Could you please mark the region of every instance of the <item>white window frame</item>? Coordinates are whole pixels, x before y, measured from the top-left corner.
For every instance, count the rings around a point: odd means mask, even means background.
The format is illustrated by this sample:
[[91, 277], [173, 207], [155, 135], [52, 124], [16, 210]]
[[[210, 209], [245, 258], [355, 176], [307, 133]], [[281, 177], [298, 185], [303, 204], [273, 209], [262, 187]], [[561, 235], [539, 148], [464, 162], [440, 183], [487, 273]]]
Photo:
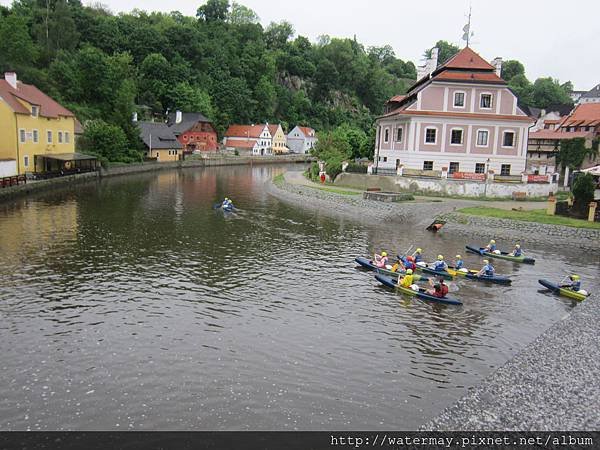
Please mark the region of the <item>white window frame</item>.
[[32, 142], [35, 143], [39, 143], [39, 130], [35, 129], [33, 129], [32, 132]]
[[62, 131], [58, 131], [58, 137], [57, 141], [59, 145], [60, 144], [64, 143], [63, 134], [63, 132]]
[[387, 128], [384, 128], [384, 143], [389, 143], [389, 127], [385, 127]]
[[[402, 126], [398, 126], [396, 129], [396, 142], [398, 143], [402, 143], [404, 133], [403, 130], [404, 127]], [[398, 132], [400, 132], [400, 139], [398, 139]]]
[[47, 134], [46, 132], [47, 138], [47, 144], [52, 144], [53, 142], [53, 131], [51, 130], [47, 130]]
[[[502, 138], [501, 147], [504, 148], [515, 148], [516, 138], [517, 135], [515, 131], [513, 130], [504, 130], [502, 134]], [[505, 146], [504, 143], [505, 136], [507, 133], [511, 133], [513, 134], [512, 145], [510, 146]]]
[[36, 105], [32, 105], [31, 116], [37, 118], [39, 115], [39, 106]]
[[[479, 103], [479, 108], [482, 109], [488, 110], [492, 110], [494, 106], [494, 102], [493, 93], [489, 92], [482, 92], [481, 94], [480, 92]], [[490, 106], [488, 107], [483, 107], [482, 104], [482, 99], [484, 95], [489, 95], [490, 97]]]
[[[477, 129], [476, 134], [475, 146], [479, 148], [488, 148], [490, 139], [489, 140], [490, 134], [490, 133], [489, 129]], [[478, 137], [480, 132], [486, 132], [487, 134], [486, 143], [485, 145], [481, 145], [480, 146]]]
[[27, 138], [27, 134], [25, 129], [19, 129], [19, 142], [22, 143], [26, 143]]
[[[437, 143], [438, 131], [437, 127], [431, 126], [427, 126], [429, 127], [425, 127], [424, 138], [424, 145], [436, 145]], [[434, 142], [427, 142], [427, 131], [430, 130], [434, 130], [435, 132], [435, 137]]]
[[67, 131], [65, 131], [64, 135], [64, 139], [66, 144], [70, 144], [70, 133]]
[[[454, 91], [453, 96], [453, 108], [465, 109], [466, 105], [466, 91]], [[462, 106], [456, 105], [456, 94], [460, 94], [458, 93], [463, 94], [463, 104]]]
[[[452, 127], [450, 131], [450, 145], [455, 146], [462, 146], [464, 143], [464, 129], [459, 127]], [[452, 143], [452, 135], [454, 131], [461, 131], [461, 136], [460, 143]]]
[[24, 155], [23, 158], [23, 166], [27, 168], [29, 167], [29, 155]]

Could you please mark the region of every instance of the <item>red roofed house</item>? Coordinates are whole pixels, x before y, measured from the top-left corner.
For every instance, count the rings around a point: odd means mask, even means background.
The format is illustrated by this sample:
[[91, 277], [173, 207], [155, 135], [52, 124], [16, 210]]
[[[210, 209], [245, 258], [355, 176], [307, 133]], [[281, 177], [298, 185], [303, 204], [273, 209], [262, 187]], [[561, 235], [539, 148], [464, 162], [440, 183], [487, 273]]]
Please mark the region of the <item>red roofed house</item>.
[[[551, 123], [548, 128], [529, 133], [527, 168], [528, 172], [542, 175], [557, 172], [556, 157], [562, 140], [577, 138], [584, 138], [586, 147], [591, 148], [593, 140], [600, 137], [600, 103], [586, 103], [577, 105], [570, 114], [561, 119], [558, 124]], [[597, 159], [588, 158], [583, 163], [582, 168], [594, 167], [597, 163]], [[568, 171], [565, 175], [565, 180], [569, 179]]]
[[212, 152], [218, 150], [218, 142], [217, 133], [211, 121], [200, 113], [184, 113], [177, 111], [168, 115], [167, 124], [179, 142], [183, 147], [185, 153], [192, 153], [193, 151]]
[[287, 143], [291, 152], [304, 154], [309, 153], [311, 149], [315, 146], [318, 140], [314, 129], [297, 125], [297, 126], [293, 128], [287, 136]]
[[500, 175], [521, 175], [525, 168], [528, 128], [534, 121], [517, 106], [517, 98], [500, 76], [501, 58], [496, 58], [491, 65], [470, 48], [466, 47], [442, 65], [437, 68], [437, 52], [432, 50], [432, 56], [420, 72], [422, 76], [409, 90], [404, 97], [397, 96], [388, 101], [394, 108], [376, 120], [377, 129], [375, 150], [376, 168], [396, 169], [400, 165], [406, 168], [425, 172], [447, 168], [449, 174], [458, 172], [485, 173], [487, 168]]
[[236, 151], [241, 154], [248, 153], [254, 156], [261, 155], [272, 155], [272, 136], [270, 132], [268, 124], [262, 124], [256, 125], [230, 125], [226, 132], [223, 141], [224, 146], [229, 150]]
[[[6, 72], [4, 79], [0, 79], [0, 159], [4, 168], [11, 167], [12, 175], [39, 172], [49, 172], [64, 173], [72, 171], [94, 170], [96, 158], [76, 153], [74, 145], [75, 125], [75, 115], [35, 87], [17, 80], [17, 75], [13, 72]], [[6, 176], [8, 171], [2, 169], [2, 174]]]

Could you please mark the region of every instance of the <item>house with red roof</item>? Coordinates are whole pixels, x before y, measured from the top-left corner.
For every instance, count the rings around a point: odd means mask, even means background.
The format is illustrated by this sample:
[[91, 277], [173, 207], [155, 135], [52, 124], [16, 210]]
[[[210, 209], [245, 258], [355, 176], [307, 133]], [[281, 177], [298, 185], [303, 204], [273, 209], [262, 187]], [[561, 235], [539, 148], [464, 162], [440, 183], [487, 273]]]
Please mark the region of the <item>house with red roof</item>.
[[168, 115], [167, 121], [167, 125], [175, 135], [182, 146], [185, 153], [189, 154], [195, 151], [208, 152], [215, 152], [218, 148], [218, 143], [217, 132], [211, 121], [200, 113], [188, 113], [177, 111]]
[[254, 156], [265, 155], [271, 155], [273, 151], [272, 146], [273, 137], [268, 124], [236, 125], [230, 125], [224, 136], [223, 143], [227, 150], [237, 151], [241, 154], [249, 154]]
[[404, 96], [396, 96], [388, 101], [387, 113], [376, 119], [375, 168], [396, 169], [400, 166], [425, 173], [446, 170], [449, 175], [467, 173], [484, 173], [491, 169], [498, 175], [519, 176], [525, 171], [528, 128], [534, 121], [517, 105], [518, 99], [500, 76], [501, 58], [496, 58], [490, 64], [468, 46], [440, 66], [437, 65], [437, 52], [433, 51], [418, 80]]
[[14, 175], [19, 174], [49, 172], [64, 173], [85, 170], [95, 170], [96, 157], [75, 153], [75, 118], [74, 114], [34, 86], [19, 81], [15, 72], [7, 72], [0, 81], [0, 158], [4, 167], [13, 166]]
[[291, 152], [305, 154], [310, 152], [310, 150], [314, 148], [318, 140], [314, 129], [308, 127], [297, 125], [291, 130], [287, 136], [287, 143]]

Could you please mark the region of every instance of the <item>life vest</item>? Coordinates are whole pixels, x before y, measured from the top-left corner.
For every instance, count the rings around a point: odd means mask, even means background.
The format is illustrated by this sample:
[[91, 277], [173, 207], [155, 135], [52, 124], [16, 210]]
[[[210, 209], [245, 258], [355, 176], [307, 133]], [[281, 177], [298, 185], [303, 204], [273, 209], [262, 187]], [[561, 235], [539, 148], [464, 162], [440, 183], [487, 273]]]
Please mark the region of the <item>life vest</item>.
[[385, 257], [379, 257], [379, 258], [376, 262], [376, 266], [379, 268], [385, 268], [385, 265], [386, 267], [388, 261], [388, 257], [387, 256]]
[[422, 257], [421, 254], [417, 254], [419, 253], [413, 255], [413, 256], [415, 260], [415, 262], [420, 262], [422, 261]]
[[581, 281], [576, 281], [572, 283], [571, 288], [574, 291], [579, 291], [581, 288]]
[[435, 288], [434, 289], [434, 294], [433, 294], [435, 297], [442, 298], [446, 296], [448, 292], [448, 286], [445, 284], [436, 284]]
[[463, 260], [458, 260], [456, 264], [455, 269], [458, 270], [462, 269], [464, 264]]
[[493, 276], [495, 271], [494, 267], [491, 264], [487, 264], [489, 265], [484, 266], [484, 272], [486, 276]]
[[496, 251], [496, 244], [492, 244], [488, 245], [489, 249], [489, 250], [487, 251], [492, 252]]
[[406, 275], [402, 278], [401, 285], [402, 287], [409, 288], [413, 283], [413, 275]]
[[442, 295], [441, 296], [441, 297], [445, 297], [448, 293], [448, 286], [446, 284], [442, 284], [441, 287], [441, 291], [440, 291]]
[[519, 257], [522, 255], [522, 251], [519, 247], [519, 249], [515, 249], [513, 253], [514, 256]]
[[445, 271], [447, 266], [445, 262], [443, 261], [436, 261], [434, 264], [434, 270], [437, 271]]

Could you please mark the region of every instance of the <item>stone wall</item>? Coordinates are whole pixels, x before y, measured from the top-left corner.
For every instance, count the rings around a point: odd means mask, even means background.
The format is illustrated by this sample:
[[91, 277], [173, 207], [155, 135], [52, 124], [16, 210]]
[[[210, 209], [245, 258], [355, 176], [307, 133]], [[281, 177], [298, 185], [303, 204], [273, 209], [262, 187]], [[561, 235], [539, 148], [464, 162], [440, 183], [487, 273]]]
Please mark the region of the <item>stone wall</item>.
[[558, 192], [558, 184], [535, 184], [491, 182], [487, 183], [466, 180], [417, 178], [394, 176], [378, 176], [350, 173], [341, 173], [336, 179], [334, 184], [341, 186], [361, 189], [374, 188], [397, 192], [410, 192], [414, 194], [448, 196], [483, 197], [483, 196], [501, 198], [510, 197], [517, 192], [525, 192], [527, 197], [545, 197], [551, 192]]
[[60, 177], [44, 180], [30, 182], [21, 185], [3, 188], [0, 188], [0, 201], [9, 199], [15, 197], [41, 191], [46, 191], [55, 188], [63, 187], [77, 183], [89, 181], [93, 179], [97, 179], [99, 176], [98, 172], [88, 172], [90, 173], [85, 173]]

